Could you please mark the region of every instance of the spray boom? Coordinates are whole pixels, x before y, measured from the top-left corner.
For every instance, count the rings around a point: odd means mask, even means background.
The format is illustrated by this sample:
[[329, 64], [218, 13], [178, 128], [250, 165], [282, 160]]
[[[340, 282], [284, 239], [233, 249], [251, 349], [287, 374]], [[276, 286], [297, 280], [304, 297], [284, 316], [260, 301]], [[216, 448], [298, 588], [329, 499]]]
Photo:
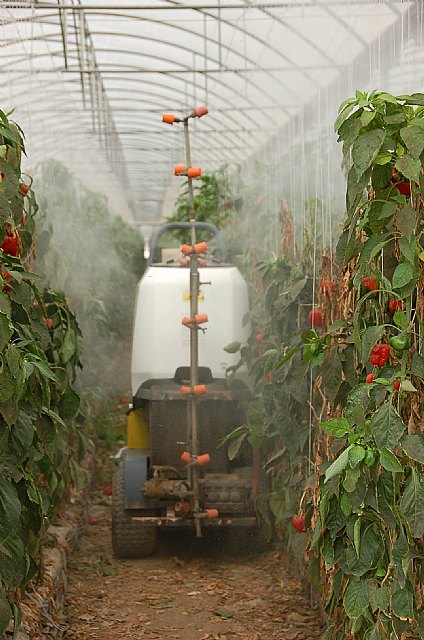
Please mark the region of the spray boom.
[[162, 120], [165, 124], [183, 123], [184, 130], [186, 157], [186, 164], [174, 166], [174, 175], [187, 177], [188, 181], [189, 214], [191, 238], [191, 245], [182, 245], [181, 250], [184, 257], [184, 265], [189, 263], [190, 269], [190, 317], [184, 318], [182, 322], [190, 331], [190, 385], [180, 387], [181, 393], [187, 397], [190, 451], [183, 454], [189, 462], [188, 469], [192, 494], [192, 505], [197, 537], [201, 537], [201, 521], [205, 518], [217, 517], [218, 512], [214, 509], [212, 514], [208, 514], [201, 511], [200, 506], [199, 472], [200, 460], [204, 459], [203, 465], [206, 461], [206, 455], [198, 456], [198, 434], [199, 430], [198, 409], [198, 398], [207, 393], [207, 386], [199, 383], [198, 344], [198, 333], [199, 325], [207, 321], [207, 316], [198, 313], [198, 299], [200, 283], [199, 267], [205, 263], [199, 256], [207, 251], [207, 242], [196, 243], [196, 221], [192, 180], [201, 176], [201, 168], [191, 166], [190, 142], [189, 133], [189, 119], [194, 118], [200, 118], [208, 113], [208, 108], [204, 106], [198, 106], [191, 113], [183, 118], [178, 118], [173, 114], [164, 114]]

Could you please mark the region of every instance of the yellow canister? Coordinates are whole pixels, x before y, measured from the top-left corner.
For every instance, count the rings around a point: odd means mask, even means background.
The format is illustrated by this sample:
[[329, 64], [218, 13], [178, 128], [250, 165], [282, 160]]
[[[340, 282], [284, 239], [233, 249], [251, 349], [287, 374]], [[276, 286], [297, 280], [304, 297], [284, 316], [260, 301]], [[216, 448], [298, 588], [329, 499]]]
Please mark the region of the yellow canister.
[[148, 424], [142, 409], [138, 409], [130, 412], [128, 416], [127, 431], [127, 445], [129, 449], [149, 449], [150, 443]]

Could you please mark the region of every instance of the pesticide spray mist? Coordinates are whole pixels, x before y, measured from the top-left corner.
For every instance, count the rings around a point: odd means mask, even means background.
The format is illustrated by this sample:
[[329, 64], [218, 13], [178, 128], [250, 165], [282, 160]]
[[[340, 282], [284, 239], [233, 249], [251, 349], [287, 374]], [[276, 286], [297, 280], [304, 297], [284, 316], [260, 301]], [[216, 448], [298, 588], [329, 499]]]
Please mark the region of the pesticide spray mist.
[[79, 382], [82, 391], [86, 390], [101, 397], [106, 397], [129, 388], [129, 362], [132, 318], [135, 288], [144, 268], [143, 249], [143, 240], [140, 234], [117, 217], [111, 216], [106, 198], [100, 193], [88, 190], [60, 163], [52, 160], [41, 164], [35, 180], [40, 208], [40, 239], [38, 249], [38, 260], [52, 287], [64, 290], [81, 326], [84, 341], [83, 366]]

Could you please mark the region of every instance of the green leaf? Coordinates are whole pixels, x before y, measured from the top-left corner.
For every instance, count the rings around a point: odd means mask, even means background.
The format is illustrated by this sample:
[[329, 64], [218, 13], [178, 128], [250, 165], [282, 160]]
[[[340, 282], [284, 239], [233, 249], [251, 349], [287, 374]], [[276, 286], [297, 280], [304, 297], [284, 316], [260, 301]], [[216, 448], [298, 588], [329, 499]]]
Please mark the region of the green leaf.
[[367, 411], [370, 401], [369, 396], [371, 385], [365, 383], [361, 383], [352, 389], [348, 395], [346, 407], [344, 413], [350, 424], [356, 424], [360, 427], [364, 427], [365, 417], [365, 412]]
[[238, 453], [240, 449], [248, 434], [248, 432], [244, 431], [237, 437], [231, 440], [228, 446], [227, 453], [229, 460], [234, 460]]
[[417, 223], [417, 219], [416, 214], [414, 210], [408, 202], [398, 212], [396, 218], [396, 225], [400, 232], [410, 240], [411, 240], [413, 234], [414, 234]]
[[354, 527], [354, 545], [356, 553], [358, 557], [358, 559], [360, 554], [361, 532], [361, 519], [362, 518], [358, 517], [355, 522]]
[[393, 612], [397, 617], [402, 618], [414, 618], [414, 594], [411, 586], [407, 584], [405, 588], [397, 590], [392, 593], [391, 605]]
[[340, 500], [340, 506], [343, 513], [347, 518], [351, 513], [352, 511], [352, 506], [351, 502], [347, 493], [342, 493]]
[[401, 383], [400, 390], [406, 392], [417, 392], [417, 390], [412, 384], [409, 380], [403, 380]]
[[15, 344], [10, 344], [7, 349], [7, 361], [9, 369], [13, 377], [16, 378], [21, 370], [20, 366], [22, 361], [21, 354], [19, 349]]
[[424, 106], [424, 94], [422, 93], [416, 93], [409, 95], [404, 95], [398, 96], [399, 101], [400, 100], [404, 100], [406, 105]]
[[390, 601], [390, 593], [388, 587], [384, 586], [380, 587], [374, 582], [371, 589], [369, 586], [369, 592], [371, 607], [373, 612], [379, 609], [382, 611], [387, 611], [389, 607]]
[[224, 619], [230, 619], [234, 617], [234, 612], [228, 609], [224, 608], [216, 610], [213, 613], [218, 616]]
[[368, 264], [385, 246], [392, 236], [392, 234], [386, 233], [377, 233], [371, 236], [365, 243], [362, 248], [361, 255], [359, 261], [359, 265]]
[[4, 364], [0, 371], [0, 403], [4, 403], [11, 399], [14, 396], [16, 388], [16, 382], [13, 377], [8, 367]]
[[322, 371], [323, 386], [328, 399], [332, 402], [335, 398], [342, 382], [342, 364], [337, 349], [333, 348], [328, 350], [325, 355]]
[[413, 281], [416, 277], [416, 273], [413, 265], [409, 262], [403, 262], [398, 264], [394, 272], [392, 280], [392, 285], [394, 289], [400, 289], [404, 287]]
[[[75, 353], [76, 345], [76, 340], [75, 333], [68, 325], [61, 347], [60, 352], [63, 362], [67, 363]], [[241, 343], [234, 342], [223, 349], [229, 353], [234, 353], [240, 349]], [[228, 351], [229, 346], [234, 348], [237, 343], [238, 347], [233, 351]]]
[[410, 458], [424, 465], [424, 438], [419, 434], [407, 434], [402, 438], [400, 443], [403, 450]]
[[393, 320], [396, 325], [397, 326], [402, 329], [406, 329], [408, 325], [408, 319], [405, 313], [398, 309], [394, 312]]
[[8, 127], [6, 127], [2, 124], [0, 124], [0, 135], [7, 139], [8, 140], [17, 144], [23, 148], [24, 148], [23, 140], [19, 134], [13, 131]]
[[401, 254], [410, 262], [414, 264], [417, 253], [417, 244], [414, 235], [409, 242], [406, 236], [401, 236], [398, 240], [399, 250], [400, 248]]
[[[234, 341], [224, 347], [224, 351], [231, 354], [237, 353], [240, 349], [242, 343], [238, 341]], [[72, 352], [68, 359], [72, 356], [73, 352]], [[64, 361], [66, 362], [67, 361], [64, 357]]]
[[334, 127], [335, 132], [338, 132], [339, 128], [348, 117], [356, 106], [356, 104], [347, 104], [341, 111], [338, 116], [335, 122]]
[[4, 635], [3, 634], [6, 630], [9, 624], [9, 622], [12, 616], [12, 611], [11, 606], [9, 602], [3, 589], [0, 589], [0, 634]]
[[405, 488], [400, 505], [401, 511], [408, 522], [413, 536], [420, 539], [424, 533], [424, 479], [416, 472], [414, 468], [411, 468], [411, 473], [406, 483]]
[[58, 383], [58, 380], [54, 373], [52, 372], [47, 363], [41, 360], [32, 360], [32, 363], [35, 368], [39, 370], [42, 375], [51, 380], [57, 383]]
[[370, 123], [374, 119], [376, 115], [376, 111], [366, 111], [364, 110], [361, 115], [360, 118], [362, 127], [367, 127]]
[[325, 473], [325, 478], [324, 482], [329, 482], [327, 481], [339, 474], [346, 468], [349, 463], [349, 452], [353, 445], [351, 445], [342, 452], [339, 456], [327, 469]]
[[388, 152], [383, 151], [383, 152], [378, 153], [374, 160], [374, 164], [379, 165], [385, 165], [391, 162], [392, 158], [392, 153]]
[[349, 463], [351, 468], [355, 468], [364, 459], [365, 455], [365, 449], [360, 445], [353, 445], [349, 452]]
[[378, 203], [382, 205], [379, 212], [378, 219], [385, 221], [393, 217], [397, 209], [398, 203], [392, 200], [390, 200], [383, 203]]
[[343, 603], [345, 611], [349, 618], [356, 618], [365, 613], [369, 605], [368, 588], [368, 581], [358, 581], [350, 580], [345, 590], [343, 597]]
[[406, 154], [399, 158], [395, 164], [395, 168], [399, 170], [407, 179], [417, 183], [419, 182], [419, 178], [421, 167], [421, 162], [413, 158], [412, 155]]
[[0, 291], [0, 313], [6, 315], [10, 320], [11, 316], [12, 310], [10, 298], [4, 293]]
[[11, 338], [13, 331], [8, 318], [4, 313], [0, 313], [0, 352], [3, 351], [4, 347], [7, 345]]
[[354, 468], [348, 467], [346, 470], [345, 476], [343, 482], [343, 486], [348, 493], [352, 493], [355, 489], [359, 478], [361, 473], [361, 468], [358, 466]]
[[320, 423], [321, 428], [329, 435], [338, 438], [340, 438], [347, 434], [353, 432], [346, 418], [340, 417], [341, 418], [336, 418], [326, 421]]
[[64, 420], [69, 420], [73, 418], [77, 412], [79, 408], [80, 403], [80, 399], [77, 393], [69, 386], [68, 386], [59, 401], [59, 412], [61, 416]]
[[276, 371], [292, 358], [295, 353], [303, 346], [303, 343], [299, 343], [299, 344], [289, 350], [277, 364], [274, 369]]
[[424, 148], [424, 130], [420, 127], [412, 125], [401, 129], [399, 133], [406, 146], [410, 153], [413, 158], [418, 160]]
[[417, 351], [414, 351], [411, 362], [410, 369], [410, 373], [424, 380], [424, 357], [420, 355]]
[[[359, 550], [359, 558], [354, 548], [348, 546], [346, 553], [346, 558], [349, 568], [353, 575], [360, 577], [369, 572], [372, 568], [376, 567], [382, 553], [381, 542], [380, 536], [375, 533], [372, 526], [368, 526], [362, 534]], [[351, 532], [350, 537], [354, 537], [354, 532]]]
[[22, 539], [17, 535], [11, 535], [0, 547], [0, 559], [1, 573], [3, 582], [9, 586], [16, 587], [24, 580], [26, 571], [26, 562], [25, 551]]
[[388, 102], [395, 105], [399, 105], [396, 99], [393, 95], [386, 92], [378, 92], [375, 101], [377, 104], [383, 102]]
[[356, 169], [357, 178], [359, 179], [370, 166], [377, 155], [382, 145], [386, 135], [385, 131], [381, 129], [374, 129], [359, 136], [356, 139], [353, 145], [352, 154], [353, 163]]
[[406, 574], [409, 570], [410, 557], [409, 550], [410, 549], [408, 539], [405, 533], [405, 529], [402, 525], [399, 529], [399, 535], [393, 547], [392, 553], [393, 563], [395, 564], [396, 572], [396, 577], [401, 588], [404, 588], [406, 583]]
[[385, 448], [380, 451], [380, 462], [384, 469], [391, 472], [397, 473], [401, 473], [404, 471], [402, 466], [394, 454], [386, 448]]
[[400, 416], [396, 411], [389, 403], [385, 402], [373, 415], [371, 419], [371, 426], [377, 447], [381, 450], [385, 448], [392, 450], [395, 448], [406, 428]]
[[363, 364], [366, 364], [368, 362], [372, 349], [377, 342], [381, 339], [385, 332], [385, 326], [371, 326], [366, 329], [361, 336], [361, 359]]
[[11, 533], [13, 533], [17, 526], [21, 512], [21, 505], [15, 487], [10, 483], [4, 479], [0, 478], [0, 543], [7, 539]]

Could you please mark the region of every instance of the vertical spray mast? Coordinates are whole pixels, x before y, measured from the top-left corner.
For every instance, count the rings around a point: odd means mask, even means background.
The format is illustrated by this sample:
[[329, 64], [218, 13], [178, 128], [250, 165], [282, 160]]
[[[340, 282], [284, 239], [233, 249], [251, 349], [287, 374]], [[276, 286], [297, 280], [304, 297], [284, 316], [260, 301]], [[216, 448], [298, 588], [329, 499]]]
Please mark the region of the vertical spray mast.
[[190, 480], [193, 497], [192, 507], [195, 520], [196, 533], [197, 537], [201, 537], [201, 519], [208, 516], [201, 512], [199, 494], [199, 468], [198, 433], [199, 426], [198, 415], [198, 397], [207, 391], [205, 385], [200, 385], [198, 377], [198, 323], [199, 316], [198, 312], [199, 278], [199, 255], [207, 250], [207, 243], [196, 243], [196, 220], [194, 204], [193, 183], [193, 178], [201, 176], [201, 168], [191, 167], [190, 141], [189, 134], [189, 119], [194, 118], [200, 118], [208, 113], [207, 107], [202, 106], [197, 108], [185, 118], [177, 118], [172, 114], [163, 114], [163, 122], [168, 124], [183, 123], [184, 130], [186, 157], [186, 165], [177, 165], [174, 170], [175, 175], [188, 176], [189, 215], [191, 238], [191, 245], [183, 245], [181, 250], [184, 255], [190, 258], [190, 317], [189, 322], [183, 322], [190, 330], [190, 386], [181, 388], [182, 393], [187, 394], [188, 404], [188, 417], [189, 435], [188, 440], [190, 444], [189, 460]]

